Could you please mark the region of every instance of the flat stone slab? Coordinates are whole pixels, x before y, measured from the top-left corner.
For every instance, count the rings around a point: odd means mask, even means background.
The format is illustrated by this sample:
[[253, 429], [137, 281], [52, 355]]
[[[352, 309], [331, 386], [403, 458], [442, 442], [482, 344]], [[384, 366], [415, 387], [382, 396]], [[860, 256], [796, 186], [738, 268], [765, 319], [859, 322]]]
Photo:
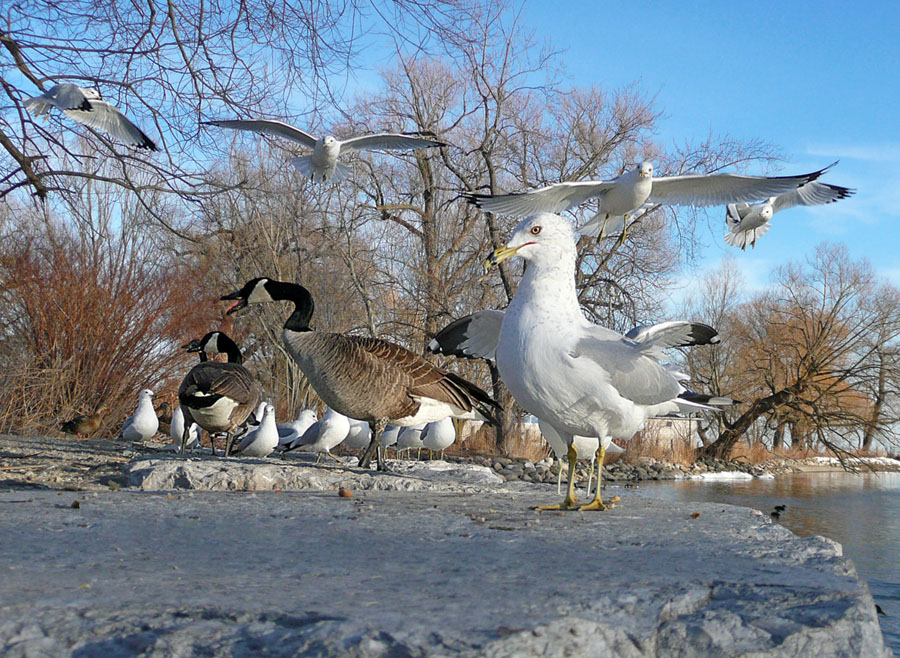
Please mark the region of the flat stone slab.
[[555, 493], [510, 492], [473, 494], [424, 491], [354, 491], [352, 497], [339, 497], [335, 491], [150, 493], [136, 491], [66, 492], [22, 488], [0, 492], [0, 656], [265, 656], [580, 655], [609, 656], [887, 656], [870, 593], [834, 543], [821, 538], [799, 538], [752, 510], [724, 505], [662, 502], [622, 489], [619, 506], [604, 513], [534, 512], [529, 506], [555, 500]]
[[184, 489], [201, 490], [281, 491], [304, 490], [337, 490], [342, 487], [358, 490], [403, 491], [439, 491], [461, 493], [483, 493], [504, 484], [505, 480], [485, 466], [434, 461], [413, 462], [409, 461], [389, 461], [391, 472], [381, 473], [338, 465], [295, 459], [285, 460], [271, 459], [200, 457], [185, 457], [173, 455], [156, 455], [151, 458], [135, 459], [124, 467], [128, 486], [147, 491]]

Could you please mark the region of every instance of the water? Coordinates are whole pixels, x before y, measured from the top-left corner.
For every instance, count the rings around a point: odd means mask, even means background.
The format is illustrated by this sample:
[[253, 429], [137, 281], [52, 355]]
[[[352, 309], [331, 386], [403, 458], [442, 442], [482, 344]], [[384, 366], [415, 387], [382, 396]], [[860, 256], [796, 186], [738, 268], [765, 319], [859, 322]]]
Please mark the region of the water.
[[900, 657], [900, 473], [857, 474], [839, 472], [835, 473], [809, 473], [785, 475], [770, 479], [706, 482], [695, 480], [644, 483], [640, 490], [644, 495], [680, 501], [726, 503], [756, 508], [769, 515], [776, 505], [786, 505], [778, 521], [799, 536], [824, 535], [842, 544], [845, 556], [853, 561], [861, 578], [867, 582], [874, 599], [887, 614], [879, 618], [886, 642], [896, 655]]

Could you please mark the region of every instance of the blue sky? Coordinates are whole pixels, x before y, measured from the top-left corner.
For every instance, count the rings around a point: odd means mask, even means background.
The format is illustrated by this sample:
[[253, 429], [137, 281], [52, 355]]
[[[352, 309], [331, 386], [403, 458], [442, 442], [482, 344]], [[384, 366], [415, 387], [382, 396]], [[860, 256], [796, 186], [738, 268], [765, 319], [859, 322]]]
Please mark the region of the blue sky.
[[705, 137], [710, 131], [747, 139], [762, 138], [778, 146], [785, 156], [784, 173], [808, 172], [840, 159], [840, 163], [822, 181], [857, 188], [854, 198], [825, 206], [792, 209], [774, 216], [773, 228], [747, 253], [727, 246], [721, 238], [725, 209], [712, 209], [714, 232], [705, 232], [707, 247], [701, 269], [715, 267], [724, 257], [733, 256], [752, 287], [763, 285], [771, 269], [784, 261], [801, 258], [822, 240], [846, 242], [853, 258], [867, 257], [879, 272], [900, 287], [900, 38], [900, 3], [782, 2], [733, 3], [729, 2], [538, 2], [525, 2], [520, 20], [567, 51], [561, 55], [574, 86], [595, 84], [611, 90], [637, 81], [665, 114], [657, 139], [667, 145]]

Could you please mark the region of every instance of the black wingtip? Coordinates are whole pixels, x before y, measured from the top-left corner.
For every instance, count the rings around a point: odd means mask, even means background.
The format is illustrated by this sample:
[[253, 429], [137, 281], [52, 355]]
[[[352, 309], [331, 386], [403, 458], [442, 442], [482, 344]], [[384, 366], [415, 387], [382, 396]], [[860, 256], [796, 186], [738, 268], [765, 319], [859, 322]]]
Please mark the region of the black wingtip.
[[687, 346], [713, 344], [719, 343], [721, 340], [716, 329], [703, 323], [692, 322], [689, 336], [691, 341]]

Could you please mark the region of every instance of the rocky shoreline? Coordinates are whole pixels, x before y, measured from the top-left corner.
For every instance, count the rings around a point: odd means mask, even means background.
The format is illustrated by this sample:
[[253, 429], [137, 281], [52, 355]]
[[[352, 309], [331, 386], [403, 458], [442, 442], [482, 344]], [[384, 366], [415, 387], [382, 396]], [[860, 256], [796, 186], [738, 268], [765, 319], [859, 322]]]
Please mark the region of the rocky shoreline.
[[[131, 444], [109, 439], [80, 440], [69, 437], [47, 437], [16, 435], [0, 435], [0, 489], [21, 486], [44, 487], [55, 489], [100, 489], [129, 486], [129, 472], [138, 461], [171, 454], [172, 447], [164, 444]], [[841, 464], [820, 456], [802, 460], [775, 460], [762, 464], [710, 459], [702, 459], [689, 466], [648, 459], [634, 465], [621, 459], [603, 468], [603, 481], [610, 483], [635, 483], [651, 480], [669, 480], [714, 477], [718, 474], [734, 478], [760, 478], [800, 472], [828, 472], [842, 470]], [[444, 461], [452, 465], [475, 465], [483, 467], [498, 476], [500, 482], [520, 482], [528, 484], [556, 485], [560, 463], [549, 458], [534, 462], [506, 457], [478, 455], [446, 455]], [[858, 465], [859, 470], [900, 471], [900, 460], [880, 457], [866, 459]], [[578, 487], [586, 483], [590, 466], [588, 462], [579, 462], [575, 473]], [[272, 465], [290, 465], [308, 461], [308, 457], [293, 457], [285, 461], [270, 458], [264, 461]], [[417, 462], [411, 460], [394, 461], [403, 471]], [[423, 464], [429, 463], [423, 450]], [[352, 466], [355, 458], [351, 458], [346, 466]]]
[[[669, 480], [699, 478], [708, 474], [729, 473], [755, 478], [766, 477], [802, 472], [843, 470], [836, 459], [834, 463], [816, 457], [802, 460], [784, 459], [758, 464], [709, 458], [703, 458], [688, 466], [646, 458], [638, 464], [631, 464], [620, 460], [603, 468], [603, 482], [637, 482], [649, 480]], [[548, 458], [534, 463], [529, 461], [497, 456], [446, 456], [445, 460], [458, 463], [473, 463], [491, 468], [506, 481], [518, 480], [535, 483], [556, 484], [560, 466], [558, 462]], [[856, 468], [893, 472], [900, 471], [900, 460], [879, 457], [876, 461], [863, 461]], [[580, 462], [576, 468], [576, 478], [578, 482], [587, 481], [590, 468], [588, 462]], [[563, 479], [566, 474], [564, 465]]]

